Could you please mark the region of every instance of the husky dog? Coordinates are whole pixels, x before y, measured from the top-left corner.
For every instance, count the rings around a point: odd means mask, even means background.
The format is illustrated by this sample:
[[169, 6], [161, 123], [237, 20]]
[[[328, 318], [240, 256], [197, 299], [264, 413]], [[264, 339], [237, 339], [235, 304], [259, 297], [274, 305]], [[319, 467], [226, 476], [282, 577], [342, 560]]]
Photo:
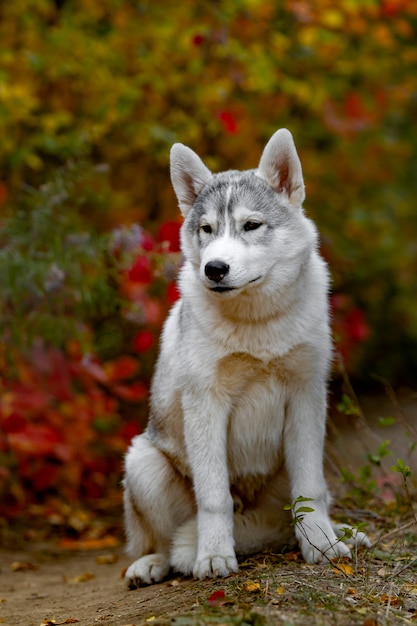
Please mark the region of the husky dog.
[[[303, 212], [304, 188], [301, 166], [290, 131], [281, 128], [267, 143], [257, 170], [212, 174], [192, 149], [177, 143], [171, 149], [171, 179], [184, 220], [180, 235], [184, 261], [179, 280], [181, 297], [172, 309], [162, 333], [161, 348], [152, 387], [150, 420], [145, 433], [134, 438], [126, 456], [124, 487], [125, 520], [129, 553], [136, 558], [125, 574], [129, 587], [161, 581], [171, 569], [200, 578], [226, 576], [238, 570], [237, 554], [253, 553], [269, 548], [278, 549], [297, 541], [307, 563], [351, 555], [348, 546], [340, 539], [344, 532], [329, 519], [330, 499], [323, 472], [323, 452], [326, 418], [326, 385], [332, 353], [328, 307], [328, 270], [317, 250], [317, 230]], [[355, 542], [370, 545], [364, 533], [349, 533]], [[306, 505], [300, 498], [312, 499]]]

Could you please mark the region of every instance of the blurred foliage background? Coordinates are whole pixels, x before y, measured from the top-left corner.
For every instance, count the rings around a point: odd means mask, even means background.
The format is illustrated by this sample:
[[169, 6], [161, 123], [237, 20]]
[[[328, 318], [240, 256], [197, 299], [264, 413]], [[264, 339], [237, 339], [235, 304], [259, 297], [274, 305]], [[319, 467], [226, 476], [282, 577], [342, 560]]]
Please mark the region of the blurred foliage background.
[[179, 140], [196, 150], [212, 170], [255, 167], [265, 142], [278, 127], [288, 127], [294, 136], [303, 166], [307, 192], [306, 211], [316, 221], [322, 237], [322, 252], [330, 264], [333, 280], [332, 300], [335, 338], [349, 375], [364, 385], [381, 376], [394, 385], [414, 385], [417, 365], [416, 271], [417, 267], [417, 4], [412, 0], [205, 0], [190, 2], [121, 0], [15, 0], [0, 5], [0, 326], [2, 337], [0, 348], [0, 491], [6, 517], [21, 512], [30, 501], [47, 502], [56, 516], [58, 492], [79, 501], [86, 497], [107, 498], [119, 492], [120, 460], [129, 439], [146, 422], [147, 394], [161, 324], [176, 294], [175, 273], [178, 266], [178, 211], [169, 178], [168, 160], [171, 143]]

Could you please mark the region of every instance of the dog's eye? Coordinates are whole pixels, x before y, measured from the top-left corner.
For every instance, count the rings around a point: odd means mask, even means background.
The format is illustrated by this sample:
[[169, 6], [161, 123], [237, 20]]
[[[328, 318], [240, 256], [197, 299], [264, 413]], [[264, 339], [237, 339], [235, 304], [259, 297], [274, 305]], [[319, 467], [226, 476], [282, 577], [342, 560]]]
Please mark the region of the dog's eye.
[[258, 222], [253, 221], [249, 221], [244, 224], [243, 229], [245, 232], [258, 229], [262, 224]]
[[212, 232], [212, 227], [210, 225], [206, 224], [205, 224], [201, 226], [201, 230], [204, 230], [202, 231], [208, 234], [211, 234]]

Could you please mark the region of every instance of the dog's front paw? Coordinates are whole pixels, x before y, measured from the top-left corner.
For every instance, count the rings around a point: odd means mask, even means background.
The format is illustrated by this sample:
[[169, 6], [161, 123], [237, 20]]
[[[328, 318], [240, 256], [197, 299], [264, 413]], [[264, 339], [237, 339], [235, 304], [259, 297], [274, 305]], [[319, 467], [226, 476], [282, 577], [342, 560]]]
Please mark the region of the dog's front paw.
[[168, 573], [170, 569], [170, 564], [167, 555], [159, 553], [147, 555], [135, 561], [127, 570], [125, 576], [125, 581], [130, 589], [134, 589], [144, 585], [148, 585], [162, 581]]
[[193, 574], [195, 578], [203, 579], [207, 578], [224, 577], [229, 576], [230, 574], [238, 572], [238, 564], [235, 555], [228, 556], [210, 556], [197, 560], [194, 566]]
[[308, 563], [320, 563], [324, 561], [347, 557], [347, 558], [351, 558], [351, 552], [347, 545], [335, 537], [334, 540], [318, 541], [313, 538], [299, 540], [300, 547], [304, 560]]
[[330, 521], [310, 518], [308, 521], [301, 521], [296, 526], [296, 534], [303, 558], [308, 563], [319, 563], [323, 561], [346, 557], [351, 558], [351, 552], [347, 545], [337, 538]]

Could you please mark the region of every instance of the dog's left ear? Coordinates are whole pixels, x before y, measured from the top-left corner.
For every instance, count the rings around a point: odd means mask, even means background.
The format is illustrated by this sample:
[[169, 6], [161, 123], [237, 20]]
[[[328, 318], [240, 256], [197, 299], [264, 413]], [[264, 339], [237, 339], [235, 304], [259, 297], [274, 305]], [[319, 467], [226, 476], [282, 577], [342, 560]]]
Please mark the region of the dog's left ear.
[[292, 135], [287, 129], [280, 129], [271, 137], [264, 150], [258, 168], [257, 175], [264, 179], [276, 192], [285, 194], [288, 198], [289, 202], [295, 206], [301, 207], [305, 197], [304, 185], [301, 164], [295, 146]]
[[171, 147], [170, 160], [171, 180], [178, 199], [180, 210], [185, 218], [205, 184], [211, 180], [212, 174], [195, 152], [181, 143], [176, 143]]

